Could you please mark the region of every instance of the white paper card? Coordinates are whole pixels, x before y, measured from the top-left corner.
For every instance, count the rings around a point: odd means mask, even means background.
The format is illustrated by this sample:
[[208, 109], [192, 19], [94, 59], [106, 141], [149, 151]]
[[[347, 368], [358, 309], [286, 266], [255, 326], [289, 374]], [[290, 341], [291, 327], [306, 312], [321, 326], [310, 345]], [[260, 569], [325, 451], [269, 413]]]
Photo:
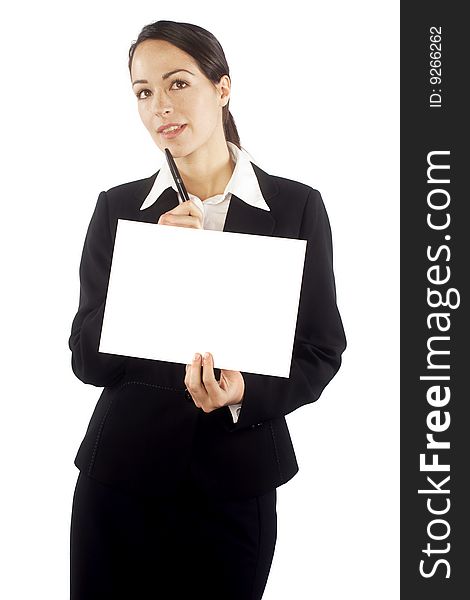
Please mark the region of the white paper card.
[[305, 240], [179, 227], [118, 219], [117, 229], [99, 350], [106, 353], [187, 364], [192, 361], [194, 353], [210, 352], [214, 359], [214, 367], [284, 377], [289, 377], [305, 256], [306, 244]]

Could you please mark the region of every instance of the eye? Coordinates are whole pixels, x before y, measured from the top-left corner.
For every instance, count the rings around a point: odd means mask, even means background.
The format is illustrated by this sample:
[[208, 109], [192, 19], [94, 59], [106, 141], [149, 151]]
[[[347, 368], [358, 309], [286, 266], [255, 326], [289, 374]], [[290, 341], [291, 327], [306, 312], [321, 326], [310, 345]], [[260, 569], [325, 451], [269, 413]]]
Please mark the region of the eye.
[[142, 98], [142, 93], [145, 92], [150, 92], [150, 90], [146, 89], [141, 89], [143, 90], [139, 90], [136, 94], [137, 99], [139, 100], [149, 97], [146, 95], [143, 97]]
[[[175, 91], [185, 89], [189, 85], [186, 81], [179, 79], [175, 79], [172, 83], [170, 87], [170, 89]], [[140, 90], [135, 94], [138, 100], [142, 100], [148, 98], [151, 93], [151, 91], [150, 90], [145, 88]], [[143, 92], [144, 93], [146, 94], [142, 96]]]
[[[174, 89], [178, 90], [183, 89], [188, 86], [188, 83], [180, 79], [175, 79], [172, 83], [171, 88], [169, 89]], [[176, 84], [178, 84], [178, 87], [174, 88], [172, 87]]]

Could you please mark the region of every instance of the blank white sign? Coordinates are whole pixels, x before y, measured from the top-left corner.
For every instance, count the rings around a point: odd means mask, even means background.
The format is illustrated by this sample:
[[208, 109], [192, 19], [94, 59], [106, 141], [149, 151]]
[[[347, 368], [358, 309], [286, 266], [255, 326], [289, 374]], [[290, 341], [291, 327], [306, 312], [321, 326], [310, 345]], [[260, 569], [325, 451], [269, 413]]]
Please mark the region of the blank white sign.
[[106, 353], [187, 364], [192, 361], [194, 353], [210, 352], [214, 359], [214, 367], [284, 377], [289, 377], [307, 241], [294, 239], [171, 226], [118, 219], [117, 229], [99, 350]]

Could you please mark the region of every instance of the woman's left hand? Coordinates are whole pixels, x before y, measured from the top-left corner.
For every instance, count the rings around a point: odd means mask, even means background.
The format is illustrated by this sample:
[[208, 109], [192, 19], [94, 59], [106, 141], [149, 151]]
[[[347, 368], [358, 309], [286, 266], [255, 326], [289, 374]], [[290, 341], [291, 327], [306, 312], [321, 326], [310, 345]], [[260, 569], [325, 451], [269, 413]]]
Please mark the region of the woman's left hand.
[[196, 354], [197, 358], [194, 358], [191, 364], [186, 365], [186, 374], [184, 382], [196, 406], [207, 413], [221, 407], [242, 402], [245, 386], [243, 375], [238, 371], [221, 369], [220, 374], [220, 380], [217, 381], [214, 374], [213, 359], [211, 353], [206, 353], [201, 366], [201, 354]]

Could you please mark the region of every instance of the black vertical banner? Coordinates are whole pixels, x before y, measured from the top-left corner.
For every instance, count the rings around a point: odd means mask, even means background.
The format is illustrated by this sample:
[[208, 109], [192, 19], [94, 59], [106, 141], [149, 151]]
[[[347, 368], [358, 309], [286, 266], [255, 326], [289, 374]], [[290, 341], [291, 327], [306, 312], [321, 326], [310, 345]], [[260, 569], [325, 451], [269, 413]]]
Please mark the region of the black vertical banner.
[[460, 599], [470, 597], [470, 418], [469, 414], [470, 346], [469, 280], [470, 276], [470, 232], [468, 179], [470, 172], [469, 136], [470, 106], [467, 90], [469, 86], [469, 25], [463, 14], [465, 3], [428, 1], [401, 3], [401, 303], [401, 599]]

